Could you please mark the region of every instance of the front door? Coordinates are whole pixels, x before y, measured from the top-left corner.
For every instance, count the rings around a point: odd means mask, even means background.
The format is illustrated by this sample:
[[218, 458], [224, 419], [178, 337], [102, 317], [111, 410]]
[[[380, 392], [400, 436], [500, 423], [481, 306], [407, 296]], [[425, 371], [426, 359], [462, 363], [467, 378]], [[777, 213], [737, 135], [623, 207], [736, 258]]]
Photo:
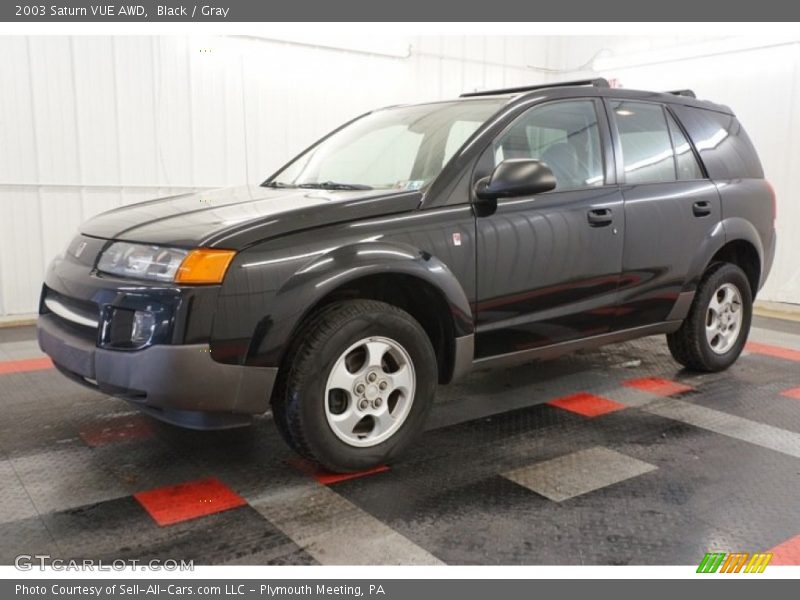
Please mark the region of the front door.
[[608, 126], [601, 101], [594, 99], [575, 99], [548, 103], [531, 108], [515, 120], [486, 150], [476, 169], [476, 179], [487, 174], [503, 160], [514, 158], [534, 158], [544, 161], [553, 171], [558, 185], [553, 191], [534, 196], [499, 200], [494, 211], [477, 210], [476, 226], [477, 254], [476, 334], [476, 358], [512, 353], [616, 330], [615, 315], [617, 291], [622, 262], [624, 231], [623, 199], [614, 179]]

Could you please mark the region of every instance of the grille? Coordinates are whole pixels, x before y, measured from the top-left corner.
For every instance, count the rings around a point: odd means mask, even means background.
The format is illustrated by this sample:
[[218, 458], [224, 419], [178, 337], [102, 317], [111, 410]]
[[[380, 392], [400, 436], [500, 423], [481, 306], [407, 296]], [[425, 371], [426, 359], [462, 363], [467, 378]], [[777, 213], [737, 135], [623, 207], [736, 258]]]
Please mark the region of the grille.
[[99, 323], [99, 308], [94, 302], [74, 299], [46, 287], [43, 299], [43, 312], [54, 315], [63, 326], [84, 338], [90, 340], [96, 340]]

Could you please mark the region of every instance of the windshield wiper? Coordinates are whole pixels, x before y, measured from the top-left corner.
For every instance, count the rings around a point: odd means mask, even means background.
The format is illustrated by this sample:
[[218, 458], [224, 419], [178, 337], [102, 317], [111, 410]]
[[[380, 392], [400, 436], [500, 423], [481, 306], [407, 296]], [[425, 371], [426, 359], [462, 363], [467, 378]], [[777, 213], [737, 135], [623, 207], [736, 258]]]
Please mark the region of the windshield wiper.
[[293, 188], [298, 187], [294, 185], [278, 181], [269, 181], [261, 184], [263, 187], [278, 188]]
[[303, 188], [333, 190], [369, 190], [373, 189], [370, 185], [357, 184], [339, 183], [331, 181], [324, 181], [326, 182], [306, 183], [300, 184], [296, 187]]

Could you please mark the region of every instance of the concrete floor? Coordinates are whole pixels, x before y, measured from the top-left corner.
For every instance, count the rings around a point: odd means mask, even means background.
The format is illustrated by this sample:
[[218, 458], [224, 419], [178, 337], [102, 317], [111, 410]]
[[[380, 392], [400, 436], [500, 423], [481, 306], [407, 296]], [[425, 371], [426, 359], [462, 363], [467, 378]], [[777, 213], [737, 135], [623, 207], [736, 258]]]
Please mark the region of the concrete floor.
[[39, 353], [31, 327], [0, 329], [0, 564], [9, 564], [17, 554], [47, 553], [59, 558], [184, 558], [203, 564], [698, 564], [706, 552], [775, 552], [771, 565], [800, 563], [800, 323], [756, 317], [747, 351], [728, 372], [700, 376], [681, 370], [670, 358], [663, 335], [503, 371], [478, 372], [457, 386], [441, 388], [428, 430], [403, 462], [349, 479], [329, 475], [297, 459], [282, 443], [268, 415], [246, 430], [199, 432], [176, 429], [139, 414], [127, 404], [80, 387], [59, 375]]

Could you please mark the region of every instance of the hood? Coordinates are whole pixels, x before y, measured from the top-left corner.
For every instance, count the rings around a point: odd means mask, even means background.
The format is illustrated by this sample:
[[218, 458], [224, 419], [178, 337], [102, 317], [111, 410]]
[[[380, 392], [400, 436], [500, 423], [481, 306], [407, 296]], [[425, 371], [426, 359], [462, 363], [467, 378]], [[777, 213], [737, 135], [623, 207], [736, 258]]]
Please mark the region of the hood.
[[346, 221], [410, 211], [418, 207], [422, 197], [421, 193], [391, 190], [341, 191], [289, 188], [270, 188], [258, 186], [239, 186], [184, 194], [121, 207], [101, 214], [85, 222], [80, 228], [81, 234], [100, 238], [185, 247], [207, 246], [240, 249], [257, 241], [295, 231]]

